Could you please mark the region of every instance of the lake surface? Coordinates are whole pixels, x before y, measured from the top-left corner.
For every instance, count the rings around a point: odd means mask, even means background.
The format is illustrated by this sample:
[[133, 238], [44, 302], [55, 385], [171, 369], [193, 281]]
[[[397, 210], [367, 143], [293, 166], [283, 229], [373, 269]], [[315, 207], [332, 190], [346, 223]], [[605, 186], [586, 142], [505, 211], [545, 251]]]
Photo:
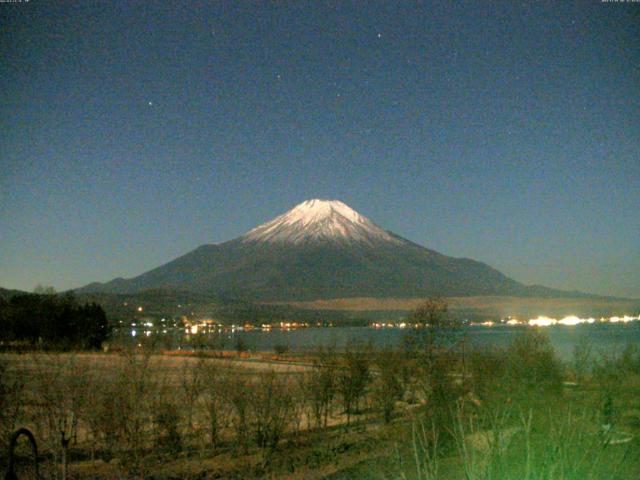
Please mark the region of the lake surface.
[[[376, 329], [367, 327], [335, 327], [333, 328], [309, 328], [293, 330], [247, 331], [224, 332], [212, 334], [191, 337], [189, 342], [185, 338], [179, 342], [181, 347], [186, 348], [199, 343], [198, 338], [204, 343], [215, 344], [218, 348], [233, 349], [240, 340], [247, 349], [255, 351], [272, 351], [276, 345], [285, 345], [292, 351], [305, 351], [314, 350], [321, 346], [343, 348], [350, 343], [371, 344], [380, 347], [388, 346], [392, 347], [401, 345], [409, 329], [389, 328]], [[491, 327], [477, 326], [467, 326], [462, 328], [453, 335], [458, 339], [464, 338], [468, 346], [506, 346], [523, 330], [537, 328], [547, 333], [551, 343], [562, 360], [570, 360], [575, 345], [586, 340], [591, 344], [593, 352], [611, 355], [619, 354], [630, 343], [640, 347], [640, 321], [625, 323], [608, 323], [584, 324], [572, 326], [557, 325], [548, 327], [506, 326], [500, 325]]]

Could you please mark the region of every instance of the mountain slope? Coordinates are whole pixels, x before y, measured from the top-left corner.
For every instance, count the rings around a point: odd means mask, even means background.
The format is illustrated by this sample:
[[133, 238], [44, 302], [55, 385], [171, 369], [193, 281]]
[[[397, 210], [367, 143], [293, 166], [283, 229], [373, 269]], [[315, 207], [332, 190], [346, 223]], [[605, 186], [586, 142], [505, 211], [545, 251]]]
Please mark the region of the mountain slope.
[[151, 289], [162, 289], [209, 293], [224, 297], [258, 300], [302, 300], [364, 296], [377, 297], [458, 296], [479, 295], [558, 296], [564, 293], [541, 287], [526, 287], [485, 264], [473, 260], [449, 257], [415, 244], [381, 228], [339, 201], [309, 200], [238, 238], [221, 244], [202, 246], [162, 266], [131, 279], [116, 279], [105, 284], [93, 283], [80, 290], [87, 292], [130, 293]]

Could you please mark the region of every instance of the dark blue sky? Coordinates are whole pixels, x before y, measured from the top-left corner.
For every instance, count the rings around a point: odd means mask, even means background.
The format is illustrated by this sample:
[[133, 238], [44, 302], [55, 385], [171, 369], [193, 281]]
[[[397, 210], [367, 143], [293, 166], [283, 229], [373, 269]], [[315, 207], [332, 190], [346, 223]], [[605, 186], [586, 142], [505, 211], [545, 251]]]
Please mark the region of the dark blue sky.
[[480, 259], [522, 282], [606, 294], [640, 297], [640, 4], [554, 1], [496, 2], [229, 2], [61, 2], [0, 3], [0, 286], [31, 290], [38, 282], [62, 289], [142, 273], [202, 244], [227, 241], [310, 197], [340, 199], [387, 229], [445, 254]]

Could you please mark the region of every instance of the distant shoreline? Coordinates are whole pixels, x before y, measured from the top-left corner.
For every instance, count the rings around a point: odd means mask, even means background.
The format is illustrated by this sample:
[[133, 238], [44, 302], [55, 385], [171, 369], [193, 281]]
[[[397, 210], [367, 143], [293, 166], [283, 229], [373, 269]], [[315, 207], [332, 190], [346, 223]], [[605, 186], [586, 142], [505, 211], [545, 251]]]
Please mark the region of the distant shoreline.
[[[478, 313], [489, 315], [533, 315], [554, 313], [559, 314], [576, 314], [588, 310], [593, 310], [619, 314], [632, 313], [640, 309], [640, 299], [623, 299], [607, 297], [595, 297], [591, 298], [579, 297], [548, 298], [536, 297], [482, 296], [471, 296], [469, 297], [445, 297], [450, 310], [455, 311], [472, 310]], [[426, 298], [387, 298], [356, 297], [352, 298], [321, 299], [308, 301], [263, 302], [266, 305], [287, 305], [306, 310], [365, 311], [409, 311], [415, 309]]]

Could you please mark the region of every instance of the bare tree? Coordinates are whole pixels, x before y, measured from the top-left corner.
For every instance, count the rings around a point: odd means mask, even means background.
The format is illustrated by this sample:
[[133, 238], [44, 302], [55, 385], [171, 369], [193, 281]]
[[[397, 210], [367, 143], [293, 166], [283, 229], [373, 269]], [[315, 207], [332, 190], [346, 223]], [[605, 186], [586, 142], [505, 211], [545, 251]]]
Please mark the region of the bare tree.
[[121, 455], [126, 464], [139, 473], [143, 465], [145, 450], [150, 446], [149, 435], [153, 431], [149, 428], [157, 424], [155, 414], [162, 405], [167, 383], [165, 377], [158, 373], [163, 370], [157, 366], [151, 367], [151, 350], [130, 350], [123, 353], [109, 373], [102, 378], [103, 383], [95, 389], [101, 401], [95, 403], [95, 412], [91, 419], [92, 427], [104, 441], [110, 455]]
[[[35, 390], [38, 400], [38, 406], [41, 413], [40, 417], [45, 423], [42, 430], [42, 436], [54, 454], [54, 460], [61, 465], [61, 478], [65, 480], [67, 476], [67, 458], [68, 448], [71, 440], [76, 438], [78, 420], [81, 415], [83, 404], [88, 393], [86, 369], [76, 361], [76, 357], [72, 355], [64, 360], [60, 357], [52, 355], [45, 358], [41, 355], [32, 356], [35, 367], [33, 377]], [[58, 474], [56, 469], [56, 479]]]
[[193, 431], [193, 418], [194, 408], [199, 397], [202, 393], [204, 389], [203, 374], [204, 376], [204, 359], [200, 358], [195, 366], [188, 362], [183, 365], [181, 376], [181, 384], [183, 397], [182, 410], [186, 415], [187, 428]]
[[120, 404], [117, 400], [120, 393], [120, 388], [116, 381], [116, 375], [112, 372], [103, 371], [97, 368], [89, 373], [87, 381], [91, 389], [91, 401], [85, 401], [82, 407], [84, 419], [91, 437], [91, 458], [95, 459], [96, 449], [101, 448], [109, 457], [113, 455], [118, 441], [118, 419], [126, 415], [126, 411], [115, 411]]
[[452, 330], [459, 326], [458, 322], [448, 314], [448, 306], [445, 300], [438, 298], [432, 298], [426, 300], [413, 310], [407, 318], [407, 322], [413, 326], [405, 335], [405, 350], [411, 353], [418, 354], [432, 351], [434, 349], [443, 347], [450, 338], [450, 334]]
[[370, 368], [370, 352], [359, 348], [355, 349], [348, 345], [345, 351], [344, 359], [345, 363], [343, 367], [338, 374], [338, 390], [341, 396], [344, 410], [347, 415], [347, 423], [349, 423], [351, 414], [359, 411], [360, 402], [361, 398], [365, 395], [366, 389], [371, 379]]
[[156, 445], [162, 449], [172, 454], [179, 452], [182, 448], [182, 442], [178, 427], [180, 418], [179, 409], [176, 404], [165, 398], [164, 401], [159, 402], [154, 411], [154, 422], [156, 429]]
[[253, 434], [257, 445], [263, 453], [263, 462], [267, 464], [271, 456], [292, 418], [292, 406], [293, 400], [289, 392], [289, 387], [286, 375], [279, 375], [272, 371], [261, 374], [252, 392], [252, 400], [251, 404], [253, 425]]
[[209, 427], [211, 443], [214, 448], [220, 444], [221, 430], [226, 423], [227, 418], [229, 414], [229, 404], [225, 400], [225, 388], [228, 383], [228, 372], [214, 362], [205, 365], [203, 369], [203, 398], [205, 410], [209, 421]]
[[250, 406], [251, 384], [244, 375], [238, 372], [237, 374], [228, 376], [223, 388], [225, 399], [230, 406], [232, 414], [231, 417], [231, 423], [235, 433], [236, 448], [246, 454], [249, 448], [249, 436]]
[[313, 370], [306, 376], [305, 387], [306, 396], [309, 400], [316, 428], [327, 425], [332, 403], [337, 391], [337, 368], [335, 352], [331, 349], [320, 349], [313, 363]]
[[376, 360], [377, 374], [374, 386], [374, 399], [381, 409], [385, 423], [389, 423], [391, 421], [396, 402], [402, 399], [404, 391], [402, 379], [402, 371], [404, 356], [399, 352], [388, 349], [378, 352]]

